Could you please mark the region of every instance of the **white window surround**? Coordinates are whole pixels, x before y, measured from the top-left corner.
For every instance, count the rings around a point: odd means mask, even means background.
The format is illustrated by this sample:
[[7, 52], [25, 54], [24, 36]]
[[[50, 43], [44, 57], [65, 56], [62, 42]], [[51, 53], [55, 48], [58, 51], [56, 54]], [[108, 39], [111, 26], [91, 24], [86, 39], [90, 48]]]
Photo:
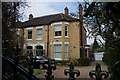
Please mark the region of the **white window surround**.
[[34, 28], [32, 27], [28, 27], [30, 28], [26, 28], [26, 30], [32, 30]]
[[62, 28], [61, 24], [55, 24], [54, 27], [54, 38], [61, 38], [62, 36]]
[[53, 44], [62, 44], [62, 42], [53, 42]]
[[28, 39], [28, 32], [30, 29], [33, 33], [33, 29], [32, 31], [33, 28], [27, 28], [26, 31], [27, 29], [26, 33], [27, 37], [26, 41], [31, 41], [33, 39]]
[[54, 36], [54, 38], [62, 38], [62, 36]]
[[64, 22], [64, 24], [70, 24], [68, 22]]
[[44, 43], [27, 43], [25, 44], [24, 45], [24, 49], [26, 45], [27, 46], [32, 46], [34, 50], [36, 48], [34, 47], [39, 45], [43, 46], [43, 49], [45, 49]]
[[42, 36], [40, 39], [37, 39], [37, 31], [38, 29], [42, 29], [42, 34], [43, 32], [43, 27], [36, 27], [36, 40], [42, 40]]
[[62, 45], [60, 44], [55, 44], [54, 47], [54, 59], [59, 60], [61, 60], [62, 54]]
[[[62, 42], [51, 42], [50, 45], [55, 44], [62, 44]], [[64, 42], [64, 44], [69, 44], [69, 42]]]
[[67, 44], [65, 44], [65, 53], [64, 51], [65, 54], [64, 55], [65, 59], [68, 59], [69, 55], [69, 45]]
[[63, 60], [60, 58], [53, 58], [56, 60]]
[[[53, 25], [58, 25], [63, 23], [61, 22], [56, 22], [58, 23], [53, 23]], [[52, 24], [51, 23], [51, 25], [52, 25]]]
[[68, 28], [69, 30], [68, 24], [67, 24], [65, 24], [65, 27], [66, 29], [66, 25], [68, 25], [67, 26], [67, 30], [65, 29], [65, 32], [67, 31], [67, 36], [65, 36], [65, 38], [69, 38], [68, 35]]
[[40, 27], [36, 27], [36, 29], [40, 29], [44, 27], [42, 26], [38, 26]]
[[69, 42], [64, 42], [64, 44], [69, 44]]

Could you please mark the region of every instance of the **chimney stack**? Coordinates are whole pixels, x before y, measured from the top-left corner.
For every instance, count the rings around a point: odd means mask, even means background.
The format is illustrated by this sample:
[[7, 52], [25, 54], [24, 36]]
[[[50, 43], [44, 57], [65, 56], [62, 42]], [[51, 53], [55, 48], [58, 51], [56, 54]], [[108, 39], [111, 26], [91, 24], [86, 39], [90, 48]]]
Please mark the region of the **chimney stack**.
[[29, 16], [29, 20], [33, 18], [33, 15], [31, 13]]
[[67, 7], [64, 9], [64, 12], [67, 16], [69, 13], [69, 11]]
[[82, 16], [82, 9], [83, 9], [81, 4], [80, 3], [78, 7], [79, 9], [79, 15]]

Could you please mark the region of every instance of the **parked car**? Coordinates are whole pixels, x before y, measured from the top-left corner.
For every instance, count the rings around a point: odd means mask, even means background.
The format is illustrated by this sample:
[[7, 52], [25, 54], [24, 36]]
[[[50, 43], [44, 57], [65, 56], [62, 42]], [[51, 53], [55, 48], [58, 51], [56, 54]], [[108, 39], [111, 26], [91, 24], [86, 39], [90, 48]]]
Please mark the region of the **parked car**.
[[[32, 58], [33, 60], [33, 61], [35, 68], [43, 69], [47, 69], [48, 64], [49, 62], [49, 58], [42, 56], [36, 56]], [[51, 65], [54, 71], [56, 68], [56, 64], [55, 59], [50, 59], [51, 61]]]

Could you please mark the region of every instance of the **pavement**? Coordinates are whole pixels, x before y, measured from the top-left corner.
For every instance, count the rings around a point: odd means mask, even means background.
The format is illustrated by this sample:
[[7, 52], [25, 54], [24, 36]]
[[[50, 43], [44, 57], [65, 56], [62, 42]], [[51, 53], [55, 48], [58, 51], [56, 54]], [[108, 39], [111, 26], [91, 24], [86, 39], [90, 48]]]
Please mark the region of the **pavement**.
[[[75, 78], [91, 78], [89, 77], [89, 73], [91, 70], [95, 70], [95, 67], [96, 63], [102, 64], [101, 65], [101, 69], [104, 70], [108, 71], [107, 67], [108, 69], [108, 66], [106, 64], [101, 61], [93, 61], [95, 62], [91, 62], [90, 66], [82, 66], [78, 67], [80, 66], [75, 66], [74, 69], [76, 69], [80, 71], [80, 76]], [[64, 75], [64, 70], [70, 68], [67, 66], [57, 66], [57, 69], [54, 71], [53, 72], [54, 78], [67, 78], [69, 77]], [[39, 78], [45, 78], [46, 72], [44, 73], [36, 76]], [[93, 80], [93, 79], [92, 78], [92, 80]]]

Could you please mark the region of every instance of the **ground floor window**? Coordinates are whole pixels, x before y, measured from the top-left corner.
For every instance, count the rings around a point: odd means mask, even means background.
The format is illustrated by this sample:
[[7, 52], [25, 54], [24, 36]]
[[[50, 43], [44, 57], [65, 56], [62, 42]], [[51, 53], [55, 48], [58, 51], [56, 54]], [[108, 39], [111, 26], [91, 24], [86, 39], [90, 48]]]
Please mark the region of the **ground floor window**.
[[28, 56], [32, 57], [33, 55], [32, 48], [34, 47], [30, 46], [27, 46], [27, 52]]
[[43, 51], [43, 46], [36, 46], [36, 51], [35, 49], [36, 55], [37, 56], [43, 56], [44, 50]]
[[65, 47], [65, 59], [68, 59], [68, 44], [66, 44]]
[[54, 47], [54, 58], [59, 59], [61, 59], [61, 52], [62, 54], [61, 50], [62, 52], [61, 45], [62, 44], [55, 44]]

